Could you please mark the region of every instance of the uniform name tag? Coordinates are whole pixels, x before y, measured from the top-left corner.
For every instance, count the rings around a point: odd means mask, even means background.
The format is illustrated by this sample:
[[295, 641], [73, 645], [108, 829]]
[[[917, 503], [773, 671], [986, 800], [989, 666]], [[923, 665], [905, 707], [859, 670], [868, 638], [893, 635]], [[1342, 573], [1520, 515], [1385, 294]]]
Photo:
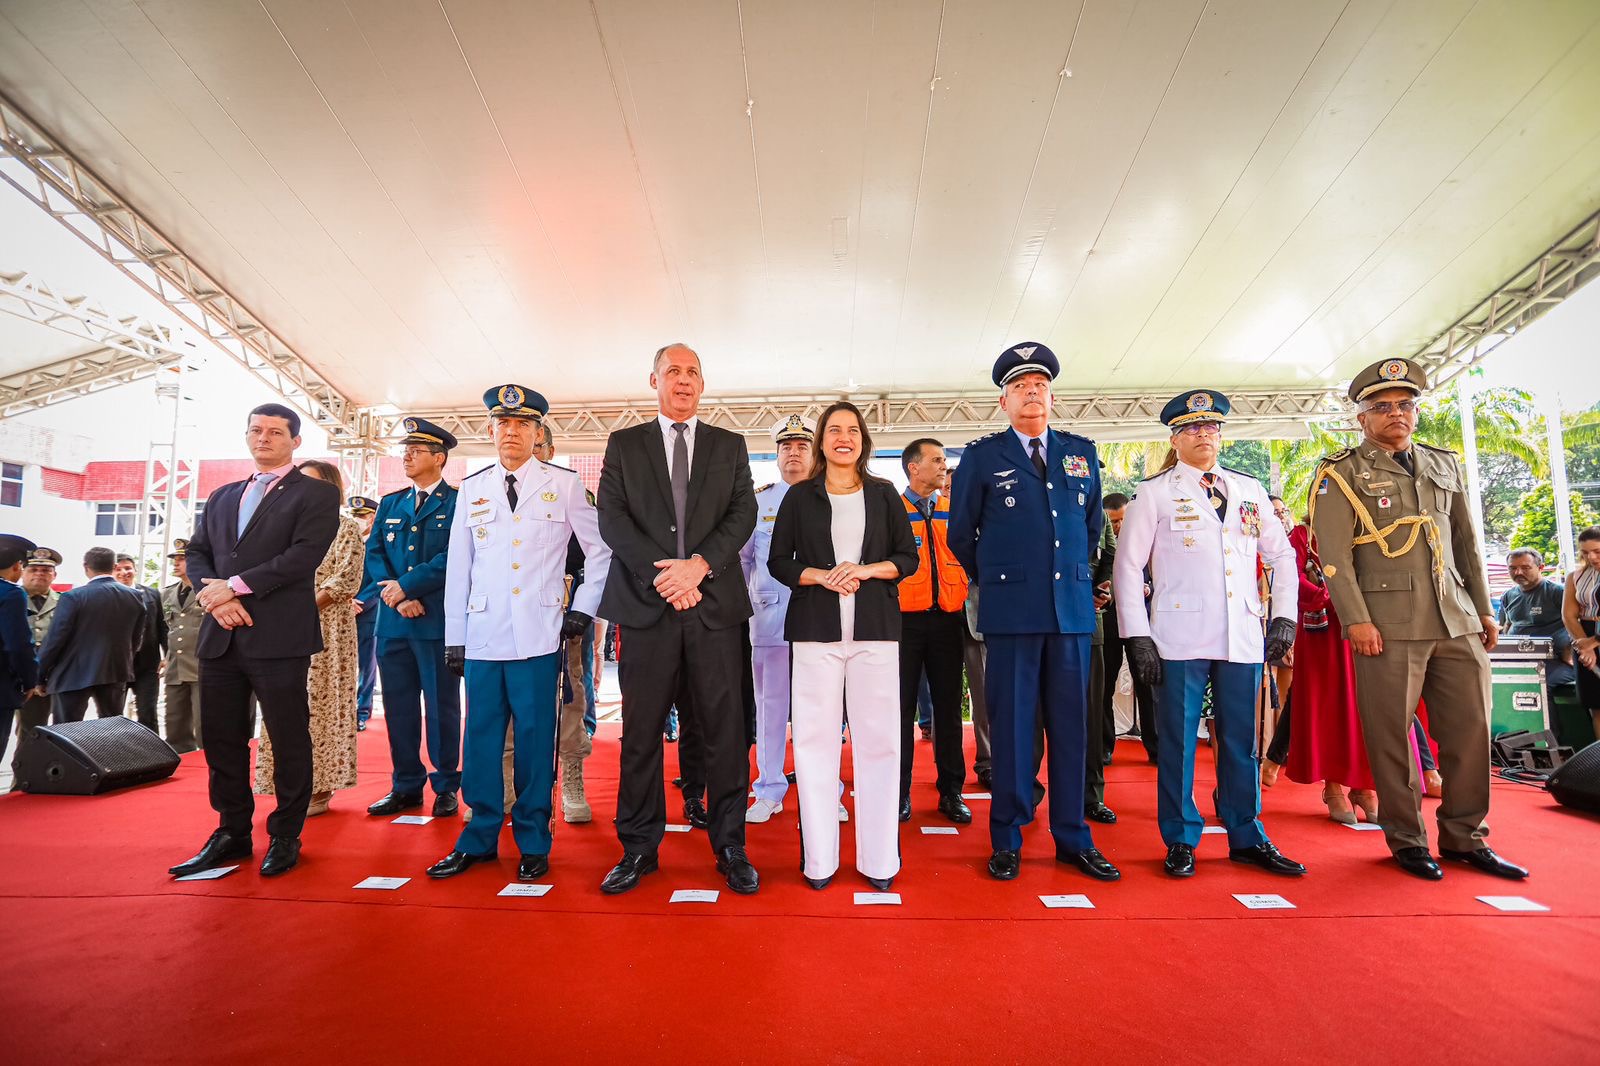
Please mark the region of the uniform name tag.
[[764, 515], [761, 520], [764, 522], [775, 522], [776, 515]]
[[399, 518], [386, 518], [386, 524], [401, 524], [403, 520]]

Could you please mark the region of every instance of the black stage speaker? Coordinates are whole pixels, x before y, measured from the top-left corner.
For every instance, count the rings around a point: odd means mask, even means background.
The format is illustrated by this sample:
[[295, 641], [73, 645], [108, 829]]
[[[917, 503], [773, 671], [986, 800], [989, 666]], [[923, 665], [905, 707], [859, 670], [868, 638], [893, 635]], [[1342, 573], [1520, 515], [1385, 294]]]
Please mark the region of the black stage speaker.
[[1595, 813], [1600, 813], [1600, 742], [1593, 742], [1570, 758], [1551, 775], [1546, 784], [1548, 790], [1559, 803]]
[[179, 756], [156, 732], [124, 716], [37, 727], [22, 742], [17, 756], [16, 777], [17, 787], [26, 792], [38, 794], [92, 795], [170, 777], [181, 762]]

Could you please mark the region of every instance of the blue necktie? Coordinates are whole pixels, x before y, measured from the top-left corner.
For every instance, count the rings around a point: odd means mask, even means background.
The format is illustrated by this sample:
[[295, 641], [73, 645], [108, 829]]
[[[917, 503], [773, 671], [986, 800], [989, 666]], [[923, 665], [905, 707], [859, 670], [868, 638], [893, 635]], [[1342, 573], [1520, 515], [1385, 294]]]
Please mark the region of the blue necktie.
[[265, 495], [269, 483], [276, 478], [275, 474], [263, 473], [253, 476], [242, 497], [238, 519], [237, 536], [241, 537]]

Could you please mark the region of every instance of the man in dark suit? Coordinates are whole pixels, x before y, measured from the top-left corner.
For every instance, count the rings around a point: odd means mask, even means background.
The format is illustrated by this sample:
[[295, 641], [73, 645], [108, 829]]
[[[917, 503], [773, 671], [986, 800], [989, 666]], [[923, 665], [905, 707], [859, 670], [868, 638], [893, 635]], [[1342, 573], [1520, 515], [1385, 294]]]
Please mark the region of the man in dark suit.
[[134, 661], [143, 639], [148, 619], [142, 599], [116, 582], [112, 576], [116, 555], [111, 549], [96, 547], [85, 552], [84, 569], [88, 582], [61, 595], [40, 659], [40, 674], [53, 699], [54, 722], [81, 721], [92, 698], [101, 717], [121, 716], [128, 687], [134, 677]]
[[159, 732], [157, 705], [160, 688], [161, 662], [168, 639], [167, 626], [159, 592], [137, 581], [138, 562], [130, 555], [118, 553], [112, 575], [119, 584], [135, 593], [145, 607], [146, 622], [140, 644], [134, 660], [134, 677], [129, 687], [134, 699], [137, 720], [151, 730]]
[[265, 877], [285, 873], [299, 861], [299, 838], [313, 790], [307, 676], [311, 656], [323, 648], [313, 577], [338, 529], [340, 494], [334, 484], [300, 474], [292, 457], [299, 444], [300, 416], [285, 406], [265, 403], [250, 412], [245, 438], [258, 472], [211, 494], [199, 528], [187, 546], [188, 574], [207, 613], [199, 638], [201, 713], [212, 805], [221, 823], [198, 854], [170, 870], [179, 877], [252, 855], [251, 823], [254, 807], [250, 778], [251, 695], [258, 701], [264, 725], [274, 741], [276, 810], [266, 820], [271, 843], [260, 870]]
[[649, 382], [658, 394], [659, 418], [610, 435], [598, 491], [599, 531], [613, 554], [599, 614], [621, 625], [627, 667], [622, 695], [625, 714], [616, 826], [625, 856], [603, 881], [602, 891], [613, 895], [635, 887], [641, 876], [655, 870], [666, 818], [663, 772], [663, 727], [672, 702], [685, 678], [701, 737], [709, 804], [709, 833], [718, 869], [736, 893], [755, 893], [759, 880], [744, 851], [744, 818], [749, 772], [742, 700], [740, 628], [753, 614], [738, 555], [754, 529], [757, 510], [746, 446], [737, 434], [700, 422], [695, 415], [705, 383], [695, 351], [677, 343], [658, 350]]
[[25, 568], [25, 563], [36, 548], [32, 542], [12, 534], [0, 534], [0, 747], [8, 742], [15, 713], [35, 686], [37, 679], [37, 662], [27, 615], [28, 596], [17, 584]]

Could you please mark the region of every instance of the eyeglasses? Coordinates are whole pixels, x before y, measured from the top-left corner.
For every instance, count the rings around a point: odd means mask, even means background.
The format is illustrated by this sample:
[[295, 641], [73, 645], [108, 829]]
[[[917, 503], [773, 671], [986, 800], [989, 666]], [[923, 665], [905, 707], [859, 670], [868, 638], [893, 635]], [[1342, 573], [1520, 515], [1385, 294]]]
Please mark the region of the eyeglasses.
[[1181, 432], [1191, 436], [1198, 436], [1203, 435], [1221, 437], [1221, 425], [1216, 423], [1200, 423], [1182, 427]]
[[1396, 402], [1384, 401], [1374, 402], [1367, 406], [1366, 410], [1381, 415], [1388, 415], [1397, 411], [1402, 414], [1413, 414], [1417, 409], [1417, 402], [1413, 400], [1405, 400]]
[[423, 455], [430, 455], [434, 453], [434, 449], [426, 446], [408, 446], [403, 449], [403, 456], [408, 457]]

